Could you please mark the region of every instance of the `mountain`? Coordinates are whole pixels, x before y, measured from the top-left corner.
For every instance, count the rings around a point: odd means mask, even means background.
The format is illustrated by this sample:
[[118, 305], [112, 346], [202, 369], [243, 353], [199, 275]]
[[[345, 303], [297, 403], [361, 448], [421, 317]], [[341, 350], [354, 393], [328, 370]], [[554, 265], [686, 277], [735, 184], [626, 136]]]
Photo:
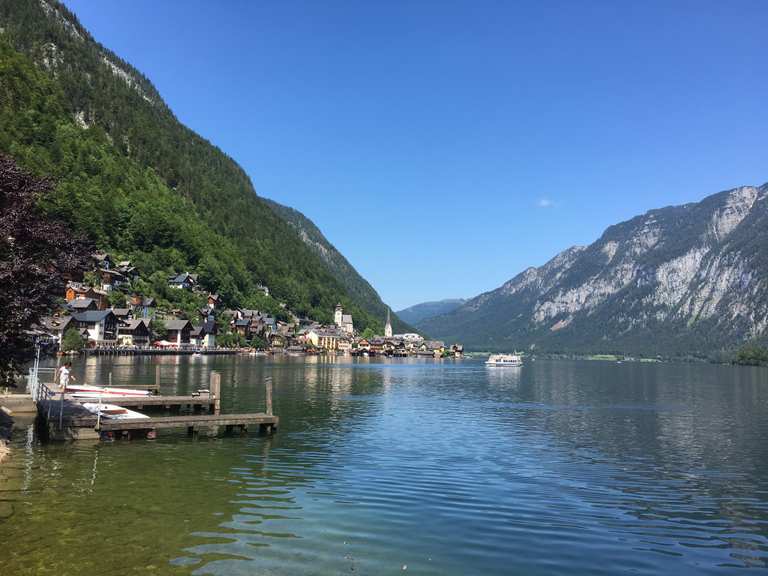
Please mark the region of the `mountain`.
[[465, 303], [466, 299], [445, 299], [443, 300], [426, 302], [414, 305], [405, 309], [398, 311], [397, 314], [401, 319], [413, 325], [418, 327], [421, 322], [432, 317], [449, 313], [456, 309]]
[[667, 356], [691, 354], [705, 356], [736, 346], [748, 340], [766, 340], [768, 325], [768, 185], [742, 187], [709, 196], [700, 202], [658, 209], [608, 228], [594, 244], [569, 248], [539, 268], [529, 268], [494, 290], [475, 297], [452, 312], [420, 322], [419, 327], [436, 338], [464, 341], [470, 349], [507, 350], [526, 348], [555, 352], [617, 352]]
[[[385, 319], [388, 308], [375, 290], [355, 269], [348, 261], [327, 239], [316, 225], [308, 218], [296, 209], [285, 206], [269, 199], [264, 199], [267, 203], [279, 217], [291, 225], [310, 249], [321, 258], [326, 267], [353, 298], [378, 318]], [[414, 328], [403, 321], [398, 315], [392, 314], [391, 319], [393, 329], [396, 333], [413, 332]]]
[[[356, 293], [339, 280], [333, 268], [302, 240], [293, 225], [282, 219], [264, 199], [258, 197], [249, 178], [233, 159], [178, 121], [150, 81], [129, 64], [95, 41], [65, 6], [54, 0], [0, 0], [0, 151], [10, 154], [27, 170], [53, 178], [58, 185], [44, 206], [87, 234], [101, 247], [123, 258], [130, 258], [142, 271], [146, 290], [160, 290], [169, 272], [197, 271], [205, 288], [221, 292], [228, 305], [268, 306], [283, 302], [297, 312], [328, 322], [338, 301], [354, 314], [357, 327], [383, 325], [382, 304], [368, 295]], [[269, 287], [274, 300], [266, 303], [257, 288], [260, 283]]]

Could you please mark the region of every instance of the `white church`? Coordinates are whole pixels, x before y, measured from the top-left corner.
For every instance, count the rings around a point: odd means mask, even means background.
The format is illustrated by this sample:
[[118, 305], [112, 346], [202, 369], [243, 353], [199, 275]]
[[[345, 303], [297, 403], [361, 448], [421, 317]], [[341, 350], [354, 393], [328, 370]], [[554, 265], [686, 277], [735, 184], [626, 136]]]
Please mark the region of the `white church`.
[[335, 307], [334, 320], [335, 325], [345, 333], [351, 336], [354, 332], [354, 329], [352, 315], [343, 313], [343, 308], [340, 303]]

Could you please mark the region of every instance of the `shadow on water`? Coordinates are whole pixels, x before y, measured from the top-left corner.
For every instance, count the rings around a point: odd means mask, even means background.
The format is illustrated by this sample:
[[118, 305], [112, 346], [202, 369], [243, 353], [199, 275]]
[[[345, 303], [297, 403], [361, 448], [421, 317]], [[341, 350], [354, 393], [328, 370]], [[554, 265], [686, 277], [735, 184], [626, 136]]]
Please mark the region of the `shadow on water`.
[[263, 410], [265, 377], [273, 378], [275, 412], [281, 416], [281, 431], [272, 437], [189, 438], [169, 433], [152, 442], [42, 446], [17, 433], [13, 460], [0, 471], [0, 502], [11, 503], [12, 516], [0, 519], [0, 527], [16, 545], [0, 563], [1, 573], [20, 574], [177, 574], [384, 574], [405, 569], [420, 574], [509, 574], [720, 573], [748, 566], [765, 567], [768, 547], [768, 461], [765, 442], [768, 411], [768, 370], [716, 366], [550, 361], [530, 362], [520, 369], [488, 369], [478, 362], [400, 361], [327, 362], [316, 358], [180, 357], [136, 358], [93, 358], [75, 367], [79, 379], [123, 385], [153, 382], [158, 364], [165, 393], [187, 393], [206, 387], [211, 369], [222, 373], [224, 411]]

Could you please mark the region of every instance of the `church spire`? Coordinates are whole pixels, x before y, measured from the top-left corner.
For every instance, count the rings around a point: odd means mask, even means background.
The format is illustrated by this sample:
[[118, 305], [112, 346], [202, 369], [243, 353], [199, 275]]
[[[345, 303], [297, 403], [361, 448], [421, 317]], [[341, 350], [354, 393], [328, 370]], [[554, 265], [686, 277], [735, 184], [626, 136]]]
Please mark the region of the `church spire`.
[[390, 314], [390, 310], [391, 309], [387, 308], [387, 317], [384, 332], [385, 337], [387, 338], [391, 338], [392, 336], [392, 330]]

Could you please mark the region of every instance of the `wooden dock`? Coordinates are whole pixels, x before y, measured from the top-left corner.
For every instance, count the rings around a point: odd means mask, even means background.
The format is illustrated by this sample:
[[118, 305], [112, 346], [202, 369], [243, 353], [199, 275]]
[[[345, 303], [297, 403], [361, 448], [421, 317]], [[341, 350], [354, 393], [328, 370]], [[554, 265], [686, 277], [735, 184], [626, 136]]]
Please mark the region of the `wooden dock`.
[[151, 409], [178, 413], [174, 415], [165, 414], [146, 418], [115, 419], [95, 414], [81, 406], [86, 402], [97, 402], [97, 399], [85, 399], [67, 395], [56, 394], [43, 385], [43, 394], [38, 394], [37, 407], [41, 431], [48, 439], [62, 440], [132, 438], [141, 437], [154, 438], [158, 429], [186, 428], [191, 435], [205, 429], [216, 434], [222, 426], [227, 433], [237, 429], [244, 432], [257, 425], [260, 432], [273, 433], [279, 425], [279, 418], [272, 413], [272, 392], [271, 379], [266, 382], [266, 412], [254, 413], [220, 414], [220, 374], [211, 372], [210, 392], [192, 396], [172, 396], [154, 395], [125, 398], [102, 398], [102, 403], [109, 403], [128, 408], [147, 411]]

